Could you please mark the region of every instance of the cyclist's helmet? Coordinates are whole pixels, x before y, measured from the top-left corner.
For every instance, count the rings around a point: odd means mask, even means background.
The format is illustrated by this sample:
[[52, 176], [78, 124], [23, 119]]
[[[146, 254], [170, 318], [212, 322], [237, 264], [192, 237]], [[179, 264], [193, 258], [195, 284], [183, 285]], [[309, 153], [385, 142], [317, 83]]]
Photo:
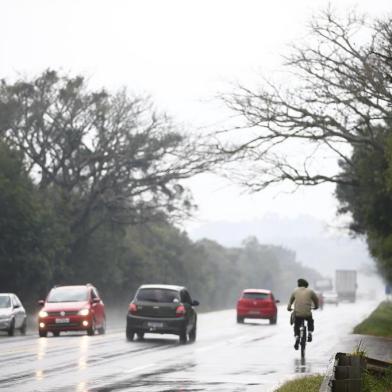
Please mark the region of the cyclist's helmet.
[[300, 279], [299, 278], [297, 282], [298, 286], [299, 287], [303, 287], [307, 288], [309, 285], [309, 284], [305, 279], [301, 278]]

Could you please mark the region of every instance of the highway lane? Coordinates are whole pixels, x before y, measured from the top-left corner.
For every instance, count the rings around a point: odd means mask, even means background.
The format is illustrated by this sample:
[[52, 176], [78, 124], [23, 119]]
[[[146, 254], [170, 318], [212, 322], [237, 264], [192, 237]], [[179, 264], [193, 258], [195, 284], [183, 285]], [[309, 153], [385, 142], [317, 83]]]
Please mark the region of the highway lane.
[[363, 319], [377, 304], [376, 302], [359, 302], [355, 304], [326, 305], [324, 310], [315, 312], [316, 331], [313, 342], [307, 346], [307, 357], [305, 363], [301, 362], [299, 352], [293, 349], [293, 339], [288, 312], [280, 305], [277, 325], [269, 325], [267, 321], [253, 321], [242, 324], [235, 323], [235, 310], [228, 310], [199, 314], [198, 337], [194, 344], [180, 345], [175, 336], [147, 334], [143, 341], [126, 342], [124, 328], [109, 328], [107, 334], [90, 337], [83, 334], [64, 334], [59, 337], [38, 338], [36, 331], [31, 331], [25, 336], [0, 336], [0, 391], [98, 391], [103, 392], [114, 391], [273, 391], [280, 383], [301, 373], [323, 373], [332, 353], [339, 349], [339, 341], [351, 331], [353, 326]]

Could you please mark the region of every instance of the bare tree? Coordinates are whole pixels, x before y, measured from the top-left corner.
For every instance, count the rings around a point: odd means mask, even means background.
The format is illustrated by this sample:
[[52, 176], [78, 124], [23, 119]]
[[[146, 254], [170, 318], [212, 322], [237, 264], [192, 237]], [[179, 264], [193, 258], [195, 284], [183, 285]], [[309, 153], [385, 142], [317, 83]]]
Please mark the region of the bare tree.
[[[340, 172], [337, 166], [333, 172], [326, 170], [320, 162], [320, 151], [326, 156], [334, 158], [346, 167], [351, 165], [352, 146], [364, 145], [381, 153], [384, 151], [384, 141], [378, 135], [381, 129], [390, 129], [392, 122], [391, 58], [392, 42], [391, 18], [368, 25], [365, 18], [352, 12], [342, 21], [330, 9], [313, 19], [310, 25], [310, 33], [307, 37], [306, 45], [293, 47], [292, 53], [285, 58], [285, 67], [290, 76], [287, 80], [290, 86], [284, 87], [265, 79], [257, 87], [241, 85], [232, 93], [223, 95], [223, 100], [238, 116], [240, 123], [232, 129], [217, 133], [217, 137], [238, 138], [240, 142], [221, 142], [219, 151], [236, 162], [241, 161], [245, 164], [236, 173], [237, 179], [254, 192], [274, 183], [288, 180], [296, 185], [315, 185], [327, 182], [345, 185], [357, 185], [356, 179]], [[302, 151], [301, 155], [290, 153], [290, 148]]]

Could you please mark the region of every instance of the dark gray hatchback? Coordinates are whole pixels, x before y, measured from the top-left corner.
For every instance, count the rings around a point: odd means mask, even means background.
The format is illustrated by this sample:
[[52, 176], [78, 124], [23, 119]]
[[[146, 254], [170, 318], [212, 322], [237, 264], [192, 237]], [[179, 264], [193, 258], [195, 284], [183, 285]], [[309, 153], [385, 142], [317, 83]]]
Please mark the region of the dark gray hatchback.
[[181, 343], [185, 343], [188, 339], [192, 342], [196, 341], [197, 315], [193, 307], [199, 305], [199, 302], [192, 300], [188, 291], [184, 286], [166, 285], [142, 285], [138, 289], [134, 298], [129, 306], [127, 317], [126, 332], [126, 336], [129, 341], [133, 340], [136, 333], [139, 339], [143, 339], [145, 333], [173, 334], [178, 335]]

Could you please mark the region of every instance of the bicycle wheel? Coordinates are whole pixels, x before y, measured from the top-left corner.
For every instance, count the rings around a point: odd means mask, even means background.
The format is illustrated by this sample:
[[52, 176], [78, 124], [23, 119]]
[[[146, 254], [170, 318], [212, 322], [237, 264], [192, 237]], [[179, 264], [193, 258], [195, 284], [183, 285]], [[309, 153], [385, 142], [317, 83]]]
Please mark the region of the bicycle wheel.
[[306, 343], [307, 337], [307, 331], [305, 325], [302, 330], [301, 339], [300, 338], [301, 354], [301, 358], [305, 358]]

